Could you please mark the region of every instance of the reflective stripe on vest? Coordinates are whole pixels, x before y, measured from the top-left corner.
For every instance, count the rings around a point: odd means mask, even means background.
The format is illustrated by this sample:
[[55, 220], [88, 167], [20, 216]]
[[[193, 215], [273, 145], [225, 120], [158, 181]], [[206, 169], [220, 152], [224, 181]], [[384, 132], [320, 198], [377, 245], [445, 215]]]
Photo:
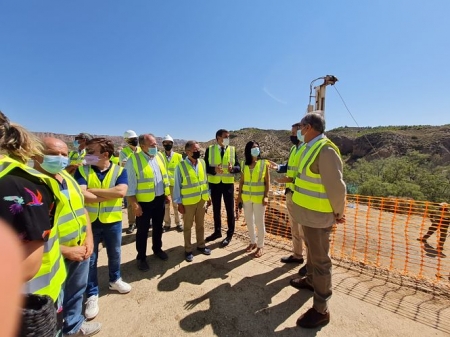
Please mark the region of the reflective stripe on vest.
[[258, 160], [255, 165], [252, 172], [250, 174], [250, 169], [248, 165], [245, 165], [245, 162], [242, 162], [242, 169], [244, 177], [244, 182], [242, 188], [242, 202], [250, 201], [254, 203], [262, 203], [263, 201], [265, 190], [265, 182], [264, 180], [266, 172], [266, 168], [267, 162], [264, 160]]
[[[333, 210], [326, 192], [325, 187], [322, 183], [320, 174], [313, 173], [310, 169], [311, 164], [314, 162], [324, 145], [331, 145], [339, 155], [340, 154], [339, 149], [328, 138], [324, 138], [317, 141], [300, 160], [298, 171], [294, 186], [294, 192], [292, 198], [293, 202], [298, 205], [311, 210], [323, 213], [332, 213]], [[303, 153], [304, 150], [300, 151]]]
[[133, 151], [130, 147], [126, 146], [128, 147], [123, 148], [121, 152], [125, 154], [125, 156], [127, 159], [132, 155], [135, 153], [139, 153], [141, 152], [141, 148], [138, 146], [136, 147], [136, 151]]
[[[142, 152], [141, 152], [130, 157], [133, 163], [133, 167], [137, 178], [137, 187], [136, 198], [138, 202], [150, 202], [154, 200], [155, 196], [155, 178], [154, 173], [152, 167], [148, 162], [148, 160]], [[164, 195], [170, 195], [169, 184], [169, 179], [165, 167], [164, 163], [158, 154], [155, 158], [161, 171], [164, 187]]]
[[203, 159], [198, 159], [197, 164], [198, 175], [195, 171], [193, 167], [186, 162], [189, 159], [187, 159], [179, 163], [180, 172], [182, 177], [181, 193], [183, 205], [193, 205], [198, 203], [202, 199], [206, 201], [209, 199], [208, 186], [206, 175], [206, 165]]
[[[298, 166], [302, 151], [302, 147], [306, 143], [302, 143], [304, 144], [298, 148], [294, 144], [291, 148], [288, 161], [287, 171], [286, 176], [292, 178], [294, 181], [297, 174]], [[289, 188], [292, 192], [294, 189], [294, 183], [286, 183], [286, 188]]]
[[[122, 220], [122, 198], [114, 198], [114, 199], [98, 203], [86, 203], [85, 207], [88, 212], [91, 222], [93, 222], [98, 219], [102, 224], [114, 223]], [[87, 188], [98, 188], [107, 189], [115, 187], [118, 178], [123, 171], [124, 168], [112, 163], [109, 170], [101, 183], [97, 175], [89, 164], [79, 168], [80, 174], [84, 177], [87, 182]]]
[[[53, 225], [47, 242], [44, 242], [44, 251], [40, 268], [34, 277], [24, 285], [23, 292], [28, 293], [32, 293], [50, 296], [55, 302], [59, 295], [66, 277], [66, 271], [62, 255], [60, 249], [57, 226]], [[60, 193], [58, 183], [53, 179], [31, 168], [8, 157], [0, 158], [0, 179], [7, 174], [14, 168], [18, 168], [43, 181], [52, 191], [56, 198], [60, 198]]]
[[70, 151], [69, 156], [69, 165], [73, 165], [82, 164], [84, 158], [86, 154], [86, 150], [84, 149], [83, 149], [80, 154], [78, 151]]
[[181, 154], [174, 152], [173, 152], [169, 162], [165, 153], [166, 152], [159, 152], [160, 156], [164, 163], [166, 168], [169, 180], [170, 186], [174, 186], [174, 174], [175, 168], [183, 159]]
[[78, 184], [71, 175], [64, 171], [60, 173], [65, 180], [67, 187], [69, 196], [68, 200], [64, 193], [60, 193], [64, 202], [57, 204], [56, 212], [60, 243], [69, 247], [80, 245], [85, 242], [87, 219], [84, 206], [84, 197]]
[[208, 161], [210, 167], [217, 167], [221, 165], [223, 170], [222, 174], [217, 173], [214, 175], [208, 174], [208, 182], [212, 183], [217, 184], [221, 182], [226, 183], [234, 183], [234, 175], [228, 171], [228, 165], [230, 162], [233, 167], [235, 164], [235, 146], [229, 146], [225, 149], [223, 158], [221, 158], [220, 149], [219, 145], [210, 145], [208, 152]]

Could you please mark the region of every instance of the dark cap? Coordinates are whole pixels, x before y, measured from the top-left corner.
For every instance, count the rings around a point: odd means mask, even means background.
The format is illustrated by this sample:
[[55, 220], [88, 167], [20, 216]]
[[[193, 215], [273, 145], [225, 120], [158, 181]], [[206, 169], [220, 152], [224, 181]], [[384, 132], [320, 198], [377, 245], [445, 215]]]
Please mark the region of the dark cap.
[[87, 133], [80, 133], [74, 137], [76, 141], [77, 140], [83, 139], [87, 140], [91, 140], [93, 137], [93, 136]]

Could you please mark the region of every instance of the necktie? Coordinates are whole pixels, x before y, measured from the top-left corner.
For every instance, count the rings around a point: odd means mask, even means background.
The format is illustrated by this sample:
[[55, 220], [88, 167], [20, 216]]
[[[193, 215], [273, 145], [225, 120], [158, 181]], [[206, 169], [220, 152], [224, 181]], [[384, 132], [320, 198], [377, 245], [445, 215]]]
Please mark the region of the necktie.
[[221, 158], [223, 158], [225, 149], [224, 147], [221, 147]]

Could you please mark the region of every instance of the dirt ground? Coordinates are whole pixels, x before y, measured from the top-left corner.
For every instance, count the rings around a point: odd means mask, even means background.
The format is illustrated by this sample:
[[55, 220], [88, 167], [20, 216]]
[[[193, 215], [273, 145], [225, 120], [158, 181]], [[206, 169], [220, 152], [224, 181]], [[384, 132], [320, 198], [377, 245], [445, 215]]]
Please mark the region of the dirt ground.
[[[376, 336], [448, 336], [450, 332], [450, 301], [398, 285], [353, 271], [341, 264], [333, 268], [333, 296], [330, 302], [331, 323], [320, 329], [306, 330], [296, 327], [296, 319], [312, 305], [312, 293], [308, 291], [299, 291], [289, 286], [289, 280], [295, 276], [298, 270], [297, 265], [284, 265], [279, 262], [281, 257], [290, 253], [285, 250], [266, 245], [264, 257], [256, 259], [244, 251], [248, 242], [242, 237], [235, 237], [227, 248], [219, 248], [219, 241], [211, 244], [212, 256], [195, 255], [192, 263], [184, 262], [183, 235], [174, 230], [163, 234], [163, 249], [170, 255], [167, 261], [159, 260], [152, 255], [148, 257], [150, 272], [141, 272], [136, 268], [135, 235], [123, 234], [122, 267], [122, 277], [126, 282], [130, 282], [133, 288], [129, 294], [122, 295], [108, 290], [108, 275], [106, 249], [99, 253], [100, 312], [95, 320], [103, 323], [102, 331], [96, 336], [137, 336], [182, 336], [186, 335], [205, 336]], [[206, 235], [211, 232], [211, 224], [207, 225]], [[149, 236], [149, 253], [151, 253], [151, 240]], [[128, 227], [125, 219], [124, 228]]]

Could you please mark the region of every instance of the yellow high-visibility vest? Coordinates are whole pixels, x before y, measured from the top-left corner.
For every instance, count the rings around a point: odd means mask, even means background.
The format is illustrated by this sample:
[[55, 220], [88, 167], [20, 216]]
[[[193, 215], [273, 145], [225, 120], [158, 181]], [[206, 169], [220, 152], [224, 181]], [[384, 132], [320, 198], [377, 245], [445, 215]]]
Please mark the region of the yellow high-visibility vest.
[[[133, 166], [137, 179], [137, 187], [136, 198], [138, 202], [150, 202], [154, 200], [155, 196], [155, 179], [153, 170], [143, 152], [139, 152], [141, 153], [136, 153], [129, 158], [133, 161]], [[169, 179], [167, 173], [164, 163], [158, 154], [155, 158], [161, 171], [164, 187], [164, 195], [170, 195], [169, 183]]]
[[60, 244], [66, 246], [71, 247], [84, 244], [86, 233], [87, 218], [84, 206], [84, 197], [80, 187], [73, 177], [63, 170], [60, 174], [66, 181], [69, 198], [63, 193], [60, 192], [63, 203], [58, 203], [57, 205], [55, 218], [57, 222], [59, 235]]
[[[328, 145], [332, 146], [340, 156], [339, 148], [327, 138], [324, 138], [317, 141], [300, 160], [294, 186], [294, 192], [292, 198], [293, 202], [298, 205], [311, 210], [324, 213], [332, 213], [333, 210], [326, 192], [325, 187], [322, 183], [320, 174], [313, 173], [310, 169], [310, 167], [319, 154], [323, 146]], [[299, 151], [303, 153], [307, 147], [305, 146]]]
[[[105, 224], [114, 223], [122, 220], [122, 198], [117, 198], [99, 203], [86, 203], [85, 207], [88, 212], [91, 222], [93, 222], [98, 219], [101, 223]], [[107, 189], [115, 187], [118, 178], [123, 171], [123, 168], [115, 164], [111, 163], [110, 169], [101, 183], [97, 175], [90, 165], [86, 165], [79, 168], [79, 172], [87, 182], [87, 188], [98, 188]]]
[[174, 174], [175, 168], [183, 159], [181, 154], [174, 152], [172, 154], [172, 158], [171, 156], [170, 161], [168, 160], [166, 155], [165, 152], [159, 152], [159, 154], [165, 165], [169, 179], [170, 186], [174, 186]]
[[[55, 223], [52, 228], [47, 242], [44, 242], [44, 251], [42, 259], [41, 266], [35, 276], [29, 281], [25, 283], [23, 290], [26, 293], [30, 293], [49, 296], [56, 302], [66, 278], [66, 270], [63, 258], [60, 249], [58, 230], [55, 219]], [[39, 172], [27, 166], [8, 157], [0, 158], [0, 179], [9, 173], [13, 168], [18, 168], [43, 181], [52, 191], [58, 200], [60, 196], [58, 183], [54, 179]]]
[[78, 165], [82, 164], [84, 158], [86, 154], [86, 149], [84, 149], [79, 152], [77, 150], [69, 152], [69, 165]]
[[221, 151], [220, 146], [216, 144], [217, 145], [210, 145], [208, 152], [208, 161], [210, 167], [217, 167], [221, 165], [223, 170], [222, 174], [218, 173], [214, 175], [208, 174], [208, 182], [210, 183], [217, 184], [221, 182], [226, 183], [234, 183], [234, 175], [228, 171], [228, 165], [230, 162], [233, 167], [235, 163], [235, 146], [229, 146], [225, 149], [223, 158], [221, 158]]
[[135, 153], [140, 153], [141, 152], [141, 148], [138, 146], [137, 145], [136, 150], [135, 152], [128, 146], [124, 148], [120, 151], [123, 153], [124, 153], [126, 158], [129, 159], [129, 157]]
[[179, 169], [182, 177], [182, 184], [181, 188], [182, 204], [185, 205], [193, 205], [198, 203], [202, 199], [206, 201], [209, 200], [208, 183], [206, 173], [206, 164], [203, 159], [198, 159], [197, 163], [197, 167], [198, 175], [192, 166], [187, 162], [188, 158], [178, 164]]
[[262, 203], [263, 201], [265, 189], [265, 182], [266, 170], [268, 162], [264, 160], [257, 160], [252, 172], [250, 174], [250, 169], [248, 165], [245, 165], [245, 162], [242, 162], [241, 167], [244, 177], [244, 182], [242, 188], [242, 201], [245, 202], [250, 201], [254, 203]]
[[[293, 145], [295, 146], [292, 146], [289, 154], [288, 164], [287, 169], [286, 176], [292, 178], [294, 181], [297, 174], [297, 172], [298, 166], [301, 154], [301, 150], [300, 152], [301, 147], [297, 149], [297, 145]], [[292, 192], [294, 189], [294, 183], [286, 183], [286, 188], [289, 188]], [[306, 144], [304, 143], [301, 145], [303, 146]]]

